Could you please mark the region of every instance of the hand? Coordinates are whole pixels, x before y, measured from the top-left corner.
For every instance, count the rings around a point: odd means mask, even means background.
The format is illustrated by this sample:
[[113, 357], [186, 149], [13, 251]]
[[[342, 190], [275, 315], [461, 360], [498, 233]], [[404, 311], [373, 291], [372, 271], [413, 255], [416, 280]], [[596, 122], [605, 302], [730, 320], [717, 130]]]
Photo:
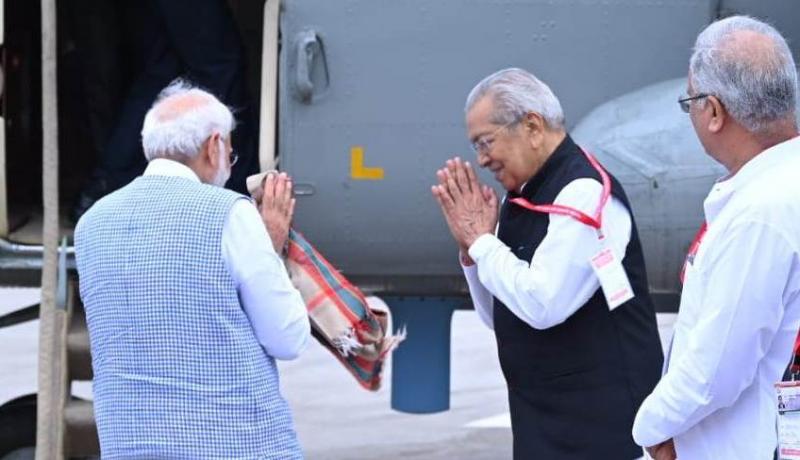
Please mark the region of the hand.
[[432, 192], [441, 208], [449, 228], [462, 253], [466, 255], [469, 248], [480, 235], [493, 233], [497, 223], [498, 211], [498, 202], [494, 191], [488, 186], [479, 184], [475, 173], [469, 163], [462, 163], [459, 158], [446, 161], [446, 167], [437, 171], [437, 177], [440, 184], [432, 187]]
[[295, 197], [293, 199], [291, 178], [285, 173], [276, 174], [272, 173], [265, 176], [262, 193], [255, 197], [260, 213], [275, 250], [278, 254], [282, 254], [286, 243], [293, 216], [295, 204]]
[[656, 445], [646, 448], [649, 455], [655, 460], [673, 460], [677, 459], [676, 453], [673, 440], [671, 439]]

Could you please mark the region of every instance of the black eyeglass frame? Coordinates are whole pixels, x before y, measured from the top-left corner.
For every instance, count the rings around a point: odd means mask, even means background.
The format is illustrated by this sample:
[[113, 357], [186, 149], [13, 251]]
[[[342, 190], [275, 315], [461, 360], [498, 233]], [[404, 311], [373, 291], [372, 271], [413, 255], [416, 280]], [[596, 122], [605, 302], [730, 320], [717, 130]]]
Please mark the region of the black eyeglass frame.
[[680, 106], [682, 111], [689, 114], [691, 107], [691, 101], [702, 99], [710, 96], [710, 94], [701, 93], [694, 96], [690, 96], [679, 98], [677, 102], [678, 102]]

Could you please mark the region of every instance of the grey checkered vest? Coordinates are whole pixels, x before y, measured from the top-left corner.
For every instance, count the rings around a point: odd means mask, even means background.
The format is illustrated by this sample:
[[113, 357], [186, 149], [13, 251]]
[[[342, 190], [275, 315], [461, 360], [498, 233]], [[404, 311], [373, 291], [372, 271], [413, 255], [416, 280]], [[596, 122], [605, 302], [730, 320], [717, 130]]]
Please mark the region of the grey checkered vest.
[[219, 188], [176, 177], [144, 176], [98, 202], [81, 219], [74, 234], [81, 295], [86, 310], [93, 358], [95, 411], [103, 458], [236, 459], [285, 459], [302, 457], [287, 404], [280, 393], [277, 367], [258, 342], [238, 299], [236, 287], [222, 256], [221, 241], [223, 227], [231, 207], [241, 195]]

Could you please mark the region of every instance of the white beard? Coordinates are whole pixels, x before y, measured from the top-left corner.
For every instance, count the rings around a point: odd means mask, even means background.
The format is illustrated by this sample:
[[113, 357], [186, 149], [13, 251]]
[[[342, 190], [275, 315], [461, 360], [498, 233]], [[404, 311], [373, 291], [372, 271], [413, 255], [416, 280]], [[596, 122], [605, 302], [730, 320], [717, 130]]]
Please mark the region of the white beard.
[[221, 167], [217, 172], [214, 177], [211, 184], [219, 187], [223, 187], [228, 180], [230, 176], [230, 171], [223, 167]]
[[224, 154], [220, 153], [219, 163], [220, 167], [218, 168], [212, 181], [212, 185], [220, 187], [223, 187], [230, 177], [231, 172], [230, 168], [223, 166], [225, 159], [223, 156]]

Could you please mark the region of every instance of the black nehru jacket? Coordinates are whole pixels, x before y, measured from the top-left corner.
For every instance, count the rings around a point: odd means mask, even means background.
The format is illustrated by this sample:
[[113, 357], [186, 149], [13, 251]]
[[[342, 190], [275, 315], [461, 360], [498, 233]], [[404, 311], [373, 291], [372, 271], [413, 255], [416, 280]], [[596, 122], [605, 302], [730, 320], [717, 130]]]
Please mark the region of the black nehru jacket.
[[[494, 299], [494, 322], [500, 361], [508, 386], [514, 444], [514, 459], [597, 459], [622, 460], [639, 458], [643, 452], [633, 441], [631, 431], [637, 409], [659, 380], [663, 361], [654, 309], [649, 294], [644, 262], [635, 222], [632, 222], [631, 236], [623, 263], [636, 296], [611, 312], [600, 289], [565, 322], [544, 330], [537, 330], [518, 318], [498, 299]], [[568, 135], [535, 176], [529, 180], [520, 194], [510, 192], [501, 209], [498, 236], [519, 259], [529, 262], [547, 233], [550, 215], [530, 211], [511, 203], [509, 199], [520, 195], [537, 204], [551, 204], [563, 188], [576, 179], [591, 178], [601, 181], [600, 176]], [[612, 177], [612, 195], [630, 211], [629, 202], [619, 182]], [[585, 225], [575, 220], [574, 225]]]

